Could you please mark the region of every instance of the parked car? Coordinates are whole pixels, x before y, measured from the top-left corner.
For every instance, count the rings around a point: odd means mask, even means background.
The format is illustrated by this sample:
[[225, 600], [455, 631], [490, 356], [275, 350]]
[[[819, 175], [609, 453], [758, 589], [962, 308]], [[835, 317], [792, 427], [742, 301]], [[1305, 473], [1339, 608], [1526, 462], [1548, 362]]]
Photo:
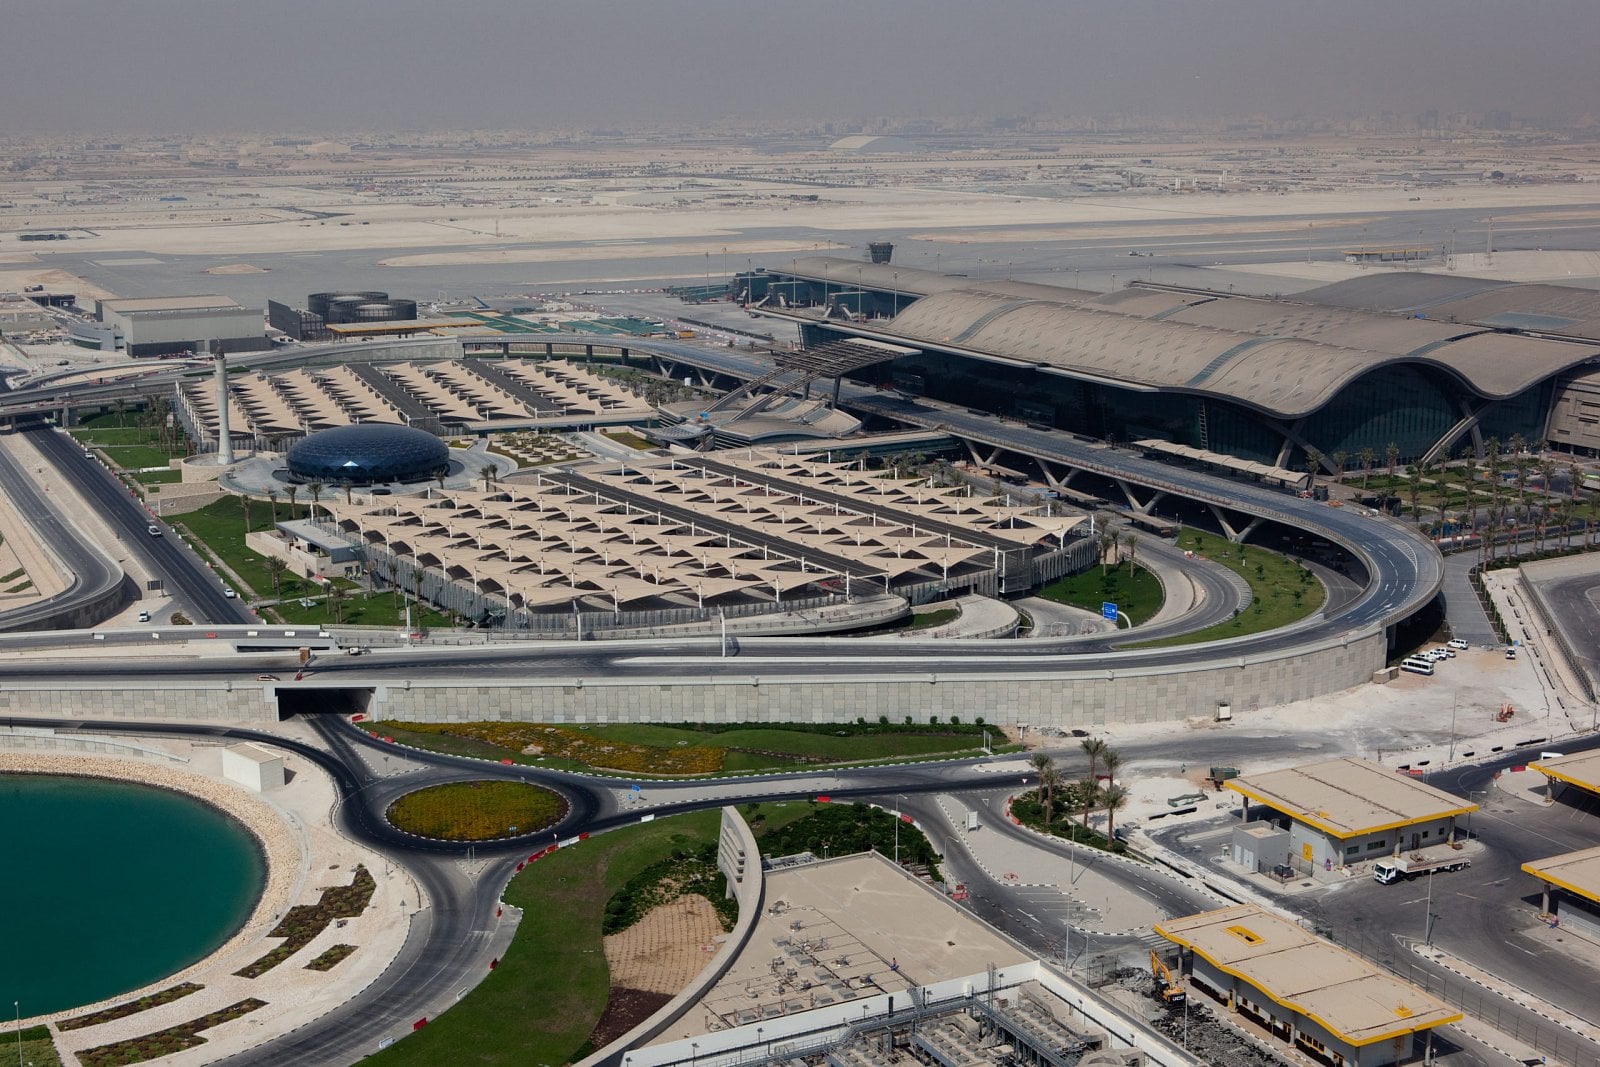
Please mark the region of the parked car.
[[137, 618], [140, 623], [147, 623], [151, 621], [151, 616], [149, 612], [142, 609], [138, 614]]
[[1447, 642], [1447, 647], [1458, 650], [1468, 650], [1469, 644], [1466, 640], [1458, 638], [1453, 638]]

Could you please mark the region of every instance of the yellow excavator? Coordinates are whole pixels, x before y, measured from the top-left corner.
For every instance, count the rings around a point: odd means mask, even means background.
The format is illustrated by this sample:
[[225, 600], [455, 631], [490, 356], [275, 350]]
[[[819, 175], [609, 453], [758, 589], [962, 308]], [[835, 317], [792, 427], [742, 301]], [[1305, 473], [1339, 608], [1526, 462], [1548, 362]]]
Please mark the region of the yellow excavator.
[[1169, 1007], [1179, 1007], [1185, 1003], [1187, 994], [1167, 966], [1163, 963], [1154, 950], [1150, 951], [1151, 972], [1156, 984], [1155, 991], [1156, 997]]

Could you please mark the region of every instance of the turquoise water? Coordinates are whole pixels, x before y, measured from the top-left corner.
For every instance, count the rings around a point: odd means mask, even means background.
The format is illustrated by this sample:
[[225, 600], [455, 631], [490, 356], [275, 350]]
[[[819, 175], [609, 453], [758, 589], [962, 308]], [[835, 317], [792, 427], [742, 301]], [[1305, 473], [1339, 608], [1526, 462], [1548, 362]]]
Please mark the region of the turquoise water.
[[65, 1009], [114, 996], [164, 978], [212, 952], [243, 925], [260, 893], [265, 871], [255, 840], [240, 824], [198, 800], [157, 788], [95, 779], [31, 775], [0, 775], [0, 1004], [18, 1000], [23, 1017]]

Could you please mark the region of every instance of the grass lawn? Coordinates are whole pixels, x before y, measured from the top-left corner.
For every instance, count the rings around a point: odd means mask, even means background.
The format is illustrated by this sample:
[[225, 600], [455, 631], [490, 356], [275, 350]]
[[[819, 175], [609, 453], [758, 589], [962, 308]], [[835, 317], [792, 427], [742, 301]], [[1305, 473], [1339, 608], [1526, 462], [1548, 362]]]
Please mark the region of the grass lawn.
[[556, 823], [565, 812], [566, 804], [559, 794], [527, 783], [506, 781], [466, 781], [428, 787], [403, 795], [389, 807], [385, 817], [398, 829], [429, 838], [463, 841], [483, 841], [535, 831]]
[[[264, 565], [264, 557], [246, 548], [244, 513], [240, 498], [229, 495], [195, 511], [167, 516], [169, 521], [189, 531], [193, 538], [205, 544], [213, 553], [235, 571], [256, 596], [264, 597], [273, 594], [273, 586]], [[260, 501], [251, 503], [251, 531], [265, 530], [273, 527], [272, 511], [268, 505]], [[312, 584], [285, 572], [280, 581], [279, 596], [297, 596]], [[280, 519], [291, 518], [289, 505], [280, 503], [277, 510]], [[297, 505], [294, 518], [306, 514], [307, 505]]]
[[20, 1047], [17, 1038], [17, 1033], [14, 1027], [7, 1030], [0, 1037], [0, 1067], [22, 1067], [27, 1064], [33, 1067], [60, 1067], [61, 1063], [46, 1026], [35, 1026], [22, 1031]]
[[137, 445], [152, 445], [159, 439], [155, 427], [131, 425], [117, 426], [115, 417], [111, 416], [109, 421], [94, 421], [72, 428], [69, 432], [73, 438], [83, 443], [99, 446], [116, 445], [124, 446]]
[[128, 475], [135, 481], [143, 485], [179, 484], [182, 480], [182, 471], [168, 469], [168, 470], [155, 471], [136, 473]]
[[1156, 647], [1207, 642], [1272, 630], [1309, 616], [1322, 606], [1327, 592], [1321, 583], [1295, 560], [1259, 547], [1231, 544], [1222, 536], [1186, 527], [1180, 533], [1178, 547], [1191, 550], [1238, 573], [1251, 586], [1252, 603], [1229, 620], [1198, 631], [1128, 647]]
[[1099, 565], [1043, 586], [1037, 595], [1047, 600], [1072, 606], [1099, 614], [1103, 602], [1113, 602], [1137, 626], [1157, 614], [1164, 602], [1164, 591], [1158, 579], [1148, 571], [1138, 566], [1130, 576], [1125, 562], [1102, 576]]
[[636, 450], [650, 450], [657, 447], [635, 433], [623, 431], [602, 431], [603, 435]]
[[[405, 600], [397, 605], [393, 594], [387, 590], [376, 591], [369, 596], [360, 586], [351, 589], [342, 607], [342, 621], [336, 623], [334, 609], [328, 602], [326, 592], [319, 588], [302, 590], [313, 603], [308, 609], [295, 600], [285, 600], [269, 608], [286, 623], [323, 626], [332, 625], [399, 627], [405, 620]], [[450, 619], [442, 613], [429, 609], [418, 610], [413, 604], [412, 625], [427, 628], [444, 628], [450, 625]], [[283, 581], [284, 595], [289, 595], [287, 574]], [[271, 594], [270, 581], [265, 592]], [[300, 582], [299, 586], [310, 586], [305, 582]]]
[[[578, 732], [587, 748], [600, 749], [609, 742], [618, 748], [599, 757], [620, 765], [622, 746], [644, 746], [636, 763], [641, 769], [616, 771], [626, 777], [691, 773], [706, 777], [883, 760], [928, 757], [952, 758], [981, 750], [982, 732], [968, 727], [959, 730], [929, 726], [900, 728], [884, 727], [885, 733], [861, 733], [859, 727], [843, 735], [754, 726], [714, 732], [662, 725], [630, 724], [590, 727]], [[450, 727], [407, 728], [401, 724], [373, 722], [369, 728], [400, 743], [432, 751], [495, 760], [507, 759], [548, 768], [589, 771], [603, 769], [580, 762], [582, 752], [565, 753], [538, 727], [525, 724], [499, 724], [483, 728], [478, 738], [437, 731]], [[678, 769], [679, 758], [699, 753], [707, 758], [692, 771]], [[521, 743], [531, 737], [548, 749], [545, 755], [523, 754]], [[997, 731], [990, 736], [996, 752], [1010, 751]], [[475, 724], [462, 724], [461, 731], [476, 730]], [[660, 754], [656, 765], [651, 750]], [[715, 769], [720, 751], [720, 770]]]
[[166, 466], [172, 457], [182, 455], [182, 451], [170, 452], [152, 445], [103, 446], [102, 450], [112, 462], [125, 469], [138, 469], [147, 467]]
[[960, 610], [956, 608], [947, 608], [915, 613], [905, 629], [916, 630], [928, 629], [940, 626], [953, 622], [960, 617]]
[[[587, 1041], [608, 1000], [609, 976], [600, 942], [607, 902], [637, 874], [677, 853], [690, 854], [717, 841], [721, 815], [715, 809], [660, 819], [650, 823], [607, 832], [538, 860], [513, 878], [503, 898], [525, 912], [513, 941], [497, 968], [473, 991], [429, 1024], [366, 1061], [379, 1067], [429, 1067], [442, 1062], [458, 1067], [481, 1065], [555, 1065], [575, 1062], [588, 1052]], [[771, 834], [782, 838], [787, 827], [827, 806], [789, 802], [741, 805], [741, 809], [759, 839]], [[909, 855], [921, 833], [901, 825], [901, 857]], [[840, 805], [834, 819], [844, 818], [850, 806]]]
[[[512, 880], [503, 898], [524, 913], [513, 942], [499, 965], [474, 991], [426, 1027], [365, 1061], [380, 1067], [431, 1066], [445, 1061], [457, 1067], [497, 1064], [563, 1064], [576, 1062], [608, 999], [609, 974], [601, 946], [601, 926], [607, 901], [637, 873], [679, 851], [690, 852], [717, 839], [721, 812], [713, 810], [676, 816], [600, 835], [532, 863]], [[790, 805], [805, 814], [806, 805]]]

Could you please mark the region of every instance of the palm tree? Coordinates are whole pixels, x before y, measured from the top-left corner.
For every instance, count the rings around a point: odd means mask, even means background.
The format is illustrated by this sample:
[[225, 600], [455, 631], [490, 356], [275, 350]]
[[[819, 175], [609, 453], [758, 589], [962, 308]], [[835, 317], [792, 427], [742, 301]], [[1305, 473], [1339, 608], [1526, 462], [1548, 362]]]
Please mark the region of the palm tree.
[[484, 489], [487, 493], [498, 472], [498, 465], [490, 462], [481, 467], [479, 473], [484, 483]]
[[327, 588], [327, 603], [334, 613], [336, 624], [342, 624], [343, 607], [349, 595], [345, 588], [335, 583], [330, 582]]
[[448, 471], [442, 468], [435, 471], [434, 476], [441, 491], [445, 488], [448, 475]]
[[275, 556], [266, 556], [263, 565], [272, 583], [275, 598], [280, 594], [280, 584], [282, 576], [288, 568], [288, 564], [282, 558]]
[[1120, 768], [1121, 762], [1121, 756], [1119, 752], [1108, 745], [1101, 754], [1100, 763], [1104, 770], [1108, 786], [1114, 785], [1117, 772]]
[[308, 483], [307, 489], [312, 501], [310, 512], [310, 517], [315, 518], [317, 506], [324, 489], [323, 483], [319, 481]]
[[1134, 574], [1136, 559], [1136, 549], [1138, 542], [1138, 536], [1130, 532], [1127, 536], [1125, 542], [1129, 567], [1130, 578]]
[[251, 497], [246, 493], [240, 495], [240, 500], [243, 513], [245, 529], [247, 533], [251, 530]]
[[1123, 787], [1112, 784], [1102, 791], [1100, 798], [1100, 804], [1106, 812], [1108, 821], [1107, 828], [1107, 844], [1114, 840], [1115, 822], [1115, 816], [1117, 811], [1124, 807], [1127, 799], [1127, 792]]
[[1059, 769], [1052, 765], [1041, 770], [1040, 777], [1041, 786], [1048, 798], [1044, 808], [1044, 825], [1047, 831], [1052, 822], [1055, 794], [1062, 781], [1062, 775]]
[[1387, 467], [1387, 476], [1391, 479], [1394, 477], [1395, 469], [1400, 453], [1399, 447], [1395, 442], [1391, 441], [1385, 446], [1385, 459]]
[[1591, 547], [1594, 542], [1592, 531], [1597, 521], [1600, 517], [1600, 493], [1590, 495], [1587, 503], [1588, 519], [1585, 532], [1585, 549]]
[[1421, 464], [1417, 463], [1410, 467], [1407, 478], [1407, 488], [1411, 503], [1411, 512], [1414, 520], [1420, 519], [1419, 500], [1423, 478], [1423, 469]]
[[1103, 577], [1105, 577], [1110, 550], [1112, 546], [1111, 534], [1108, 529], [1103, 528], [1097, 539], [1098, 551]]
[[[1109, 749], [1109, 745], [1103, 738], [1095, 737], [1084, 738], [1080, 743], [1080, 748], [1089, 760], [1088, 779], [1090, 786], [1088, 794], [1091, 801], [1097, 786], [1097, 772], [1102, 758]], [[1086, 828], [1087, 825], [1089, 800], [1086, 800], [1083, 820]]]
[[1372, 469], [1376, 458], [1374, 449], [1369, 446], [1364, 446], [1357, 452], [1357, 459], [1361, 463], [1363, 471], [1362, 490], [1365, 494]]
[[1336, 450], [1330, 457], [1335, 469], [1334, 477], [1336, 480], [1341, 479], [1347, 462], [1349, 458], [1349, 452], [1342, 450]]
[[1120, 531], [1114, 527], [1109, 530], [1110, 547], [1111, 551], [1110, 553], [1113, 563], [1120, 560], [1119, 548], [1122, 538]]
[[1083, 828], [1087, 830], [1089, 816], [1096, 805], [1099, 795], [1099, 787], [1098, 780], [1092, 776], [1081, 780], [1078, 784], [1080, 806]]
[[1034, 752], [1029, 759], [1029, 763], [1039, 775], [1041, 803], [1047, 826], [1053, 806], [1053, 790], [1055, 783], [1055, 769], [1053, 757], [1043, 752]]
[[125, 416], [127, 404], [124, 398], [119, 397], [115, 401], [114, 405], [117, 416], [119, 429], [125, 425]]
[[398, 556], [388, 555], [386, 562], [386, 567], [389, 577], [393, 603], [398, 607], [400, 590], [399, 576], [400, 568], [400, 562]]
[[275, 527], [277, 523], [277, 504], [279, 493], [276, 487], [269, 487], [266, 492], [268, 498], [271, 506], [272, 514], [272, 520]]
[[344, 486], [347, 504], [352, 504], [352, 500], [353, 484], [348, 483]]
[[285, 491], [290, 507], [290, 517], [292, 521], [296, 516], [296, 502], [299, 490], [298, 486], [290, 484]]
[[1305, 449], [1305, 463], [1308, 476], [1307, 491], [1314, 492], [1317, 474], [1323, 459], [1323, 453], [1313, 446]]

